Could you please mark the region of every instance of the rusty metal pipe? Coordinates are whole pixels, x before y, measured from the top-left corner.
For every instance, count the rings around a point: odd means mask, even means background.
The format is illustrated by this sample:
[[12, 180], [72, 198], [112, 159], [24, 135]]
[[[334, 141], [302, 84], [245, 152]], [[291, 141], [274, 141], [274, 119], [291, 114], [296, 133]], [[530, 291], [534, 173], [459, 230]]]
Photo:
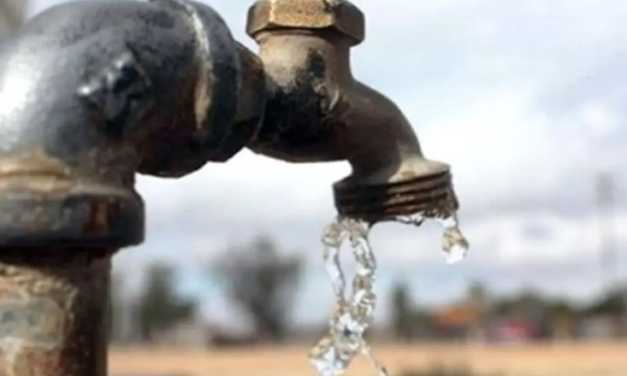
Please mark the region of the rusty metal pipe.
[[35, 248], [26, 250], [22, 248], [1, 249], [0, 266], [0, 349], [2, 356], [0, 376], [49, 376], [84, 375], [107, 376], [107, 305], [112, 251], [107, 249]]
[[208, 162], [225, 162], [240, 150], [257, 134], [266, 105], [265, 73], [257, 56], [234, 41], [223, 19], [208, 6], [195, 2], [179, 0], [117, 1], [76, 1], [53, 7], [28, 22], [0, 46], [0, 376], [106, 376], [106, 326], [107, 290], [113, 250], [142, 243], [144, 236], [144, 204], [134, 186], [136, 172], [164, 177], [179, 177], [194, 172]]
[[259, 135], [248, 145], [253, 151], [291, 162], [320, 162], [346, 160], [352, 165], [352, 175], [334, 185], [336, 206], [341, 214], [364, 219], [373, 222], [421, 212], [428, 216], [449, 216], [458, 206], [453, 190], [448, 165], [424, 158], [415, 133], [400, 109], [387, 97], [355, 79], [350, 69], [350, 48], [362, 42], [365, 36], [365, 21], [363, 13], [350, 2], [339, 0], [259, 0], [249, 10], [247, 31], [260, 46], [260, 55], [267, 77], [269, 93], [265, 119]]

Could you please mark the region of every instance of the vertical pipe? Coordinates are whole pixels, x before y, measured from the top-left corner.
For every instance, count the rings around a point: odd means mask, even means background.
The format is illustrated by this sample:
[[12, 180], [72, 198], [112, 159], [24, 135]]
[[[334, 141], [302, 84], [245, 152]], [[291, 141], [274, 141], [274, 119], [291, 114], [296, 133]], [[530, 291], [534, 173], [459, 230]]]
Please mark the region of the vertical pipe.
[[107, 376], [107, 312], [112, 250], [99, 249], [54, 248], [42, 249], [16, 248], [0, 249], [0, 354], [0, 376]]

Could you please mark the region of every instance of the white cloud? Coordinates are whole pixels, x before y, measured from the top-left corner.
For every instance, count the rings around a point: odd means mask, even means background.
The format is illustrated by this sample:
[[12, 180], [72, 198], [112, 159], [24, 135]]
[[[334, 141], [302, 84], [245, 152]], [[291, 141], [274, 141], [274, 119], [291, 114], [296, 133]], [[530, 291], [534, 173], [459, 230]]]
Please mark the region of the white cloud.
[[[487, 259], [504, 266], [513, 267], [525, 264], [537, 265], [543, 263], [558, 263], [568, 259], [581, 260], [590, 260], [599, 258], [601, 239], [600, 222], [596, 216], [574, 217], [563, 217], [551, 212], [541, 212], [489, 217], [483, 221], [467, 228], [468, 235], [477, 243], [483, 245], [480, 251], [487, 251], [489, 255], [477, 255], [481, 258]], [[620, 230], [627, 226], [627, 213], [622, 213], [615, 218], [616, 232], [616, 243], [621, 244], [627, 244], [627, 232]]]
[[592, 138], [592, 142], [602, 142], [616, 132], [619, 126], [619, 120], [617, 115], [607, 106], [597, 103], [587, 103], [581, 110], [581, 115], [584, 127], [589, 131]]

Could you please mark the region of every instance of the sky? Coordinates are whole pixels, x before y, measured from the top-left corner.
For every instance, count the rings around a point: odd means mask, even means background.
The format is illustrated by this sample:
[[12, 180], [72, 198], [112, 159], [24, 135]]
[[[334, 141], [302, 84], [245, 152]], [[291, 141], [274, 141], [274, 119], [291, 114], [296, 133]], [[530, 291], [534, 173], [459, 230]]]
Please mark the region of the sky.
[[[381, 315], [385, 315], [386, 290], [397, 281], [411, 282], [417, 301], [440, 304], [460, 297], [470, 280], [482, 280], [499, 293], [528, 288], [584, 299], [597, 292], [607, 278], [600, 269], [598, 216], [593, 182], [599, 170], [609, 172], [616, 183], [615, 232], [620, 255], [615, 265], [619, 276], [627, 277], [627, 171], [623, 166], [627, 158], [627, 108], [624, 103], [627, 93], [627, 2], [620, 0], [353, 0], [367, 16], [367, 41], [353, 49], [354, 76], [392, 98], [409, 118], [428, 158], [451, 163], [456, 191], [461, 203], [460, 222], [472, 248], [466, 261], [447, 267], [439, 250], [441, 230], [432, 223], [418, 229], [395, 224], [378, 225], [370, 236], [380, 265], [378, 288], [382, 297]], [[298, 253], [307, 258], [309, 266], [297, 304], [297, 321], [323, 320], [332, 305], [332, 292], [323, 270], [319, 240], [322, 227], [335, 216], [330, 185], [350, 173], [347, 163], [293, 165], [243, 151], [226, 164], [208, 164], [199, 172], [175, 181], [141, 177], [137, 185], [147, 204], [147, 241], [142, 246], [122, 251], [115, 259], [116, 269], [137, 280], [140, 269], [153, 260], [162, 260], [179, 267], [181, 292], [203, 298], [205, 314], [212, 320], [225, 321], [235, 314], [214, 283], [203, 277], [203, 268], [231, 246], [245, 243], [260, 233], [274, 236], [286, 253]], [[244, 34], [245, 16], [251, 0], [205, 1], [223, 15], [237, 39], [256, 51], [256, 45]], [[36, 0], [29, 11], [34, 14], [52, 5], [52, 1]], [[312, 301], [329, 303], [319, 309], [311, 310]]]

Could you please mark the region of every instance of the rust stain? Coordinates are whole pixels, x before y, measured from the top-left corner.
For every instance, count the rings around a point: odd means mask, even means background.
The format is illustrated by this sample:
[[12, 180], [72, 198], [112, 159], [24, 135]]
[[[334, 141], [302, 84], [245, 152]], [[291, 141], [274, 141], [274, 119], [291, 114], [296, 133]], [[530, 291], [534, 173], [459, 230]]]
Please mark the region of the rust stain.
[[105, 230], [107, 228], [108, 220], [108, 207], [109, 207], [107, 203], [101, 201], [96, 204], [94, 210], [93, 225], [97, 231]]
[[32, 348], [51, 350], [57, 347], [62, 343], [65, 324], [65, 317], [64, 310], [55, 301], [48, 297], [23, 295], [13, 293], [0, 299], [0, 349], [2, 349], [5, 371], [12, 376], [17, 375], [16, 369], [18, 365], [16, 361], [25, 349]]

